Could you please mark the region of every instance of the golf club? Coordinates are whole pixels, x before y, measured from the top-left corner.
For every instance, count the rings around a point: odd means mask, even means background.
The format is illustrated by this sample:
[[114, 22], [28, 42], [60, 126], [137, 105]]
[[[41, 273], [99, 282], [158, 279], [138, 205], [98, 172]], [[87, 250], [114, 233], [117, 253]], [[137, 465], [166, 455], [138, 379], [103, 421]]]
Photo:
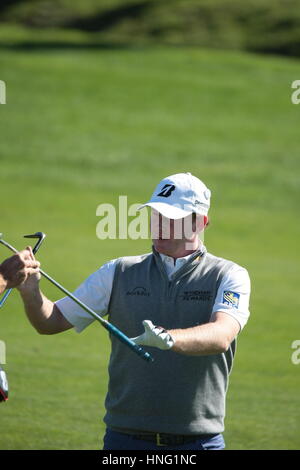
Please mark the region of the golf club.
[[[33, 254], [35, 254], [37, 252], [46, 236], [47, 235], [42, 232], [37, 232], [34, 234], [28, 235], [24, 235], [24, 238], [38, 238], [38, 240], [34, 247], [33, 248]], [[0, 308], [3, 306], [10, 294], [12, 290], [12, 288], [9, 288], [0, 300]]]
[[[110, 333], [127, 346], [138, 355], [148, 362], [153, 362], [152, 356], [123, 333], [123, 332], [100, 316], [89, 307], [81, 301], [65, 288], [54, 279], [41, 269], [39, 269], [40, 274], [53, 284], [76, 303], [88, 313], [95, 319]], [[2, 244], [15, 253], [18, 253], [18, 251], [6, 241], [2, 239], [2, 235], [0, 232], [0, 243]]]

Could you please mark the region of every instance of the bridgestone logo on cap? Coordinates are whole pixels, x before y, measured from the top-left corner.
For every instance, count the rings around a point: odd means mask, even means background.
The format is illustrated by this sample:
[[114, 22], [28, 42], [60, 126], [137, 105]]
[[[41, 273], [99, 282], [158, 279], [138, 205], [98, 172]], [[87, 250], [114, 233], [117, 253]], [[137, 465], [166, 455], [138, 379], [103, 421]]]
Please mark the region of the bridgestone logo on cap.
[[161, 191], [157, 196], [165, 197], [169, 197], [171, 194], [175, 189], [175, 185], [167, 184], [165, 184]]

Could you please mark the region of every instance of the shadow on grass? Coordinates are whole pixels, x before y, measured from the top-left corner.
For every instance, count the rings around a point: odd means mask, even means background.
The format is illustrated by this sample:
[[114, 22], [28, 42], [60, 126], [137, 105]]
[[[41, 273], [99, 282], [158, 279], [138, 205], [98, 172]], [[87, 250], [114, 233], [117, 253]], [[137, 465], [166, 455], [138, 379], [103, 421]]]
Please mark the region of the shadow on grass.
[[92, 50], [107, 50], [130, 49], [135, 49], [139, 47], [134, 44], [130, 43], [112, 42], [107, 41], [81, 42], [72, 42], [57, 40], [37, 41], [33, 40], [23, 41], [13, 43], [11, 42], [4, 42], [0, 43], [0, 49], [5, 49], [13, 51], [37, 52], [41, 51], [45, 51], [70, 50], [81, 50], [85, 51]]
[[[123, 50], [142, 51], [156, 46], [167, 47], [173, 49], [188, 48], [199, 49], [222, 50], [228, 52], [230, 48], [214, 47], [195, 43], [189, 44], [178, 41], [177, 43], [160, 40], [161, 41], [153, 40], [139, 42], [131, 41], [124, 42], [118, 41], [113, 42], [104, 40], [100, 41], [75, 42], [60, 40], [47, 40], [43, 41], [33, 40], [19, 40], [21, 41], [0, 42], [0, 50], [6, 50], [14, 52], [24, 52], [33, 53], [37, 52], [80, 51], [88, 52], [89, 51], [114, 51]], [[299, 54], [298, 50], [292, 51], [274, 47], [264, 50], [260, 48], [250, 47], [252, 48], [245, 48], [243, 52], [264, 56], [275, 57], [287, 57], [293, 59], [299, 59]]]

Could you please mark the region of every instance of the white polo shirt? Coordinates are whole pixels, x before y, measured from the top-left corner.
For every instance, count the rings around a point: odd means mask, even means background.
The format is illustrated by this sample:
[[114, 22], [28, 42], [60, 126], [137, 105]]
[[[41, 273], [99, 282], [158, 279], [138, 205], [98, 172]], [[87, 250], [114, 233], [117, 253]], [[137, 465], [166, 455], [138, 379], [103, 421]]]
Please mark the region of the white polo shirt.
[[[235, 318], [238, 322], [241, 330], [245, 325], [250, 315], [249, 308], [249, 301], [251, 288], [249, 275], [246, 269], [236, 264], [232, 267], [223, 278], [218, 290], [212, 312], [224, 312]], [[102, 266], [92, 274], [75, 290], [74, 295], [100, 315], [103, 316], [107, 313], [112, 289], [116, 264], [119, 259], [113, 259]], [[93, 322], [94, 318], [68, 297], [64, 297], [55, 303], [66, 319], [74, 326], [76, 331], [80, 332]], [[170, 280], [173, 274], [194, 254], [174, 260], [174, 258], [160, 254]], [[238, 303], [233, 300], [238, 298]]]

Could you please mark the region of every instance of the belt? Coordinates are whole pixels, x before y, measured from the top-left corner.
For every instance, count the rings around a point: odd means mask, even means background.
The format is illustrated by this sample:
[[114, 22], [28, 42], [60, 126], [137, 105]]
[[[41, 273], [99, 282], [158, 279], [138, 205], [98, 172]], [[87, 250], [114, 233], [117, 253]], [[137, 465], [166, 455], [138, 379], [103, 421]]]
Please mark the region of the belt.
[[215, 436], [216, 434], [192, 435], [180, 435], [160, 433], [149, 433], [145, 434], [134, 434], [130, 436], [137, 439], [156, 443], [157, 446], [171, 446], [182, 445], [200, 440], [209, 439]]

